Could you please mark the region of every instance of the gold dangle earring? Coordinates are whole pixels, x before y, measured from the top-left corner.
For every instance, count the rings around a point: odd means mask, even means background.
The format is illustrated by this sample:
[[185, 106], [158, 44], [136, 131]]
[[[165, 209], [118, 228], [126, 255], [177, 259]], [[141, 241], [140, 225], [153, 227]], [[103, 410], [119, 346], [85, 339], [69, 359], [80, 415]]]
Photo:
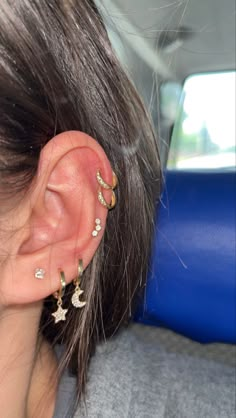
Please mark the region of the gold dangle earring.
[[61, 284], [61, 286], [59, 290], [53, 294], [54, 298], [57, 299], [57, 311], [56, 311], [51, 315], [53, 316], [55, 320], [55, 324], [61, 321], [65, 321], [66, 319], [66, 314], [68, 311], [68, 309], [63, 309], [62, 306], [63, 301], [62, 300], [63, 297], [65, 292], [66, 284], [65, 275], [63, 271], [59, 269], [60, 278]]
[[84, 291], [80, 289], [80, 284], [83, 273], [83, 263], [82, 259], [79, 259], [78, 269], [78, 273], [77, 277], [73, 282], [75, 286], [75, 288], [71, 301], [72, 305], [76, 308], [81, 308], [85, 306], [86, 305], [86, 301], [81, 301], [80, 298], [80, 294], [81, 296], [84, 292]]

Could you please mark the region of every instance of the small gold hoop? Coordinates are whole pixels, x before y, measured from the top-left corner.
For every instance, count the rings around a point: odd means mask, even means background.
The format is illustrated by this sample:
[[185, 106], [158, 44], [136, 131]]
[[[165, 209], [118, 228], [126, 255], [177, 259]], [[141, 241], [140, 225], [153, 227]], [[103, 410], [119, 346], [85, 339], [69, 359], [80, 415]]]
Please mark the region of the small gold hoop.
[[53, 294], [56, 299], [60, 301], [61, 301], [64, 295], [66, 286], [66, 281], [64, 271], [63, 272], [60, 268], [59, 270], [61, 285], [60, 289]]
[[118, 181], [116, 174], [112, 170], [112, 185], [109, 184], [105, 182], [101, 175], [100, 170], [97, 170], [97, 174], [96, 175], [97, 181], [100, 187], [106, 190], [111, 190], [112, 192], [111, 202], [109, 204], [104, 197], [102, 192], [100, 188], [98, 191], [98, 199], [101, 204], [109, 210], [113, 209], [115, 207], [116, 203], [116, 196], [114, 192], [114, 189], [117, 187]]
[[79, 259], [78, 266], [78, 275], [73, 281], [73, 283], [77, 288], [80, 284], [83, 273], [84, 269], [83, 268], [83, 260], [81, 259]]
[[101, 187], [107, 190], [114, 190], [117, 186], [118, 180], [116, 175], [113, 170], [112, 173], [112, 185], [109, 184], [103, 179], [101, 175], [100, 170], [97, 170], [97, 172], [96, 177], [98, 182]]
[[116, 196], [114, 192], [115, 191], [112, 191], [112, 195], [111, 202], [112, 203], [108, 204], [103, 195], [101, 191], [98, 191], [98, 199], [101, 204], [109, 210], [113, 209], [115, 207], [116, 203]]
[[114, 171], [112, 171], [113, 176], [112, 179], [113, 187], [112, 188], [113, 190], [117, 187], [118, 183], [118, 179]]
[[79, 259], [78, 268], [78, 277], [81, 278], [83, 274], [83, 260], [81, 259]]

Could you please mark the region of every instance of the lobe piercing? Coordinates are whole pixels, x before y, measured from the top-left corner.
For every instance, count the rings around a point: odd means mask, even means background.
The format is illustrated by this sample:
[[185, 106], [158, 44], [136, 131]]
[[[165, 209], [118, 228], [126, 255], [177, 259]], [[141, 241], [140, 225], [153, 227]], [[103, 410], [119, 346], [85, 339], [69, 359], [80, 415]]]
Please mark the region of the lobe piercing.
[[81, 296], [84, 292], [84, 290], [80, 289], [80, 284], [83, 273], [83, 262], [81, 258], [79, 261], [78, 270], [78, 274], [77, 278], [73, 281], [75, 288], [74, 293], [71, 300], [72, 305], [76, 308], [82, 308], [86, 305], [86, 301], [81, 301], [80, 298], [80, 294]]
[[63, 303], [62, 299], [64, 295], [65, 291], [66, 285], [65, 275], [63, 271], [59, 269], [59, 270], [61, 285], [60, 289], [56, 292], [53, 295], [56, 300], [57, 298], [57, 309], [52, 315], [54, 318], [55, 323], [57, 323], [61, 321], [65, 321], [66, 319], [66, 315], [68, 311], [68, 309], [63, 309], [62, 306]]
[[42, 268], [36, 268], [35, 271], [35, 275], [34, 275], [36, 279], [40, 279], [40, 280], [44, 279], [46, 271], [45, 273], [45, 270]]

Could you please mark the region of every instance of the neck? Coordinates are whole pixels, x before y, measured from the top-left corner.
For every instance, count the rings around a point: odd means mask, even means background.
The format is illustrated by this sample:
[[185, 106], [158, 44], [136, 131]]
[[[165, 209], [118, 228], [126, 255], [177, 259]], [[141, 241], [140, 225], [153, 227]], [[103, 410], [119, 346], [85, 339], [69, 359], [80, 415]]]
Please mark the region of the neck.
[[[1, 309], [0, 314], [0, 411], [4, 412], [4, 417], [11, 418], [33, 418], [37, 405], [40, 401], [40, 397], [43, 397], [42, 386], [44, 382], [44, 391], [47, 387], [45, 384], [49, 375], [49, 369], [52, 373], [52, 366], [47, 370], [48, 363], [54, 367], [55, 363], [48, 361], [50, 356], [50, 351], [46, 349], [46, 342], [39, 345], [38, 330], [42, 307], [41, 303], [31, 305], [17, 306], [9, 308]], [[50, 405], [47, 409], [47, 414], [37, 414], [37, 418], [46, 417], [52, 417], [54, 407], [53, 402], [48, 396], [48, 401]]]

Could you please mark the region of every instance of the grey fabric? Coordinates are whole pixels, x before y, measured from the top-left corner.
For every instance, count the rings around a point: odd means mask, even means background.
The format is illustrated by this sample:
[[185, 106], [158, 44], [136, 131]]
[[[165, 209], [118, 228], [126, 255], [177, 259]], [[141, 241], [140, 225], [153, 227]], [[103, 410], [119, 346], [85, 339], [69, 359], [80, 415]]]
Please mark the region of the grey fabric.
[[[163, 330], [136, 324], [132, 324], [129, 328], [121, 331], [117, 336], [105, 343], [99, 345], [90, 365], [86, 399], [86, 407], [82, 404], [78, 406], [75, 418], [177, 418], [235, 418], [235, 397], [236, 381], [234, 357], [235, 352], [234, 347], [224, 345], [226, 351], [228, 347], [231, 354], [231, 361], [226, 365], [221, 354], [217, 360], [217, 345], [214, 345], [214, 360], [210, 359], [209, 355], [204, 357], [203, 352], [208, 350], [208, 346], [202, 346], [178, 335], [178, 352], [174, 352], [174, 347], [169, 348], [167, 344], [163, 343]], [[60, 404], [68, 403], [68, 397], [74, 390], [75, 380], [71, 378], [67, 381], [68, 387], [58, 395], [58, 412]], [[198, 351], [195, 347], [194, 355], [186, 354], [186, 341], [189, 341], [188, 346], [201, 346], [200, 356], [196, 355]], [[53, 418], [65, 418], [62, 414]], [[183, 350], [181, 353], [181, 339], [183, 343]]]
[[[58, 388], [57, 399], [56, 405], [53, 418], [73, 418], [75, 411], [76, 389], [76, 378], [68, 373], [67, 369], [62, 377]], [[57, 345], [56, 350], [56, 354], [59, 361], [62, 353], [62, 347]]]

